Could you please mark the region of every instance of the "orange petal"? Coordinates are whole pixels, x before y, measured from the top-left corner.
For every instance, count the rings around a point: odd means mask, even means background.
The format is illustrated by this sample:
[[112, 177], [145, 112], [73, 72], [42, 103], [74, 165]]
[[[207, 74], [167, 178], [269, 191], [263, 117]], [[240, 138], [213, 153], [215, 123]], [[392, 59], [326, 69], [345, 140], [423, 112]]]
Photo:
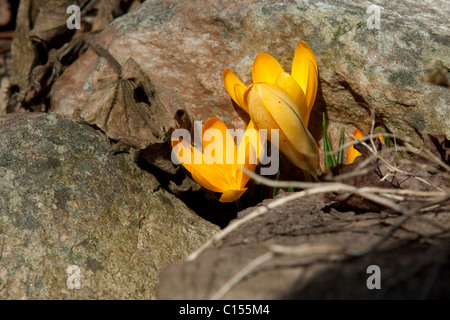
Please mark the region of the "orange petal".
[[265, 53], [259, 53], [256, 57], [253, 64], [252, 69], [252, 73], [253, 83], [264, 82], [274, 84], [278, 77], [280, 73], [285, 72], [277, 60], [269, 54]]
[[297, 46], [294, 56], [291, 73], [294, 78], [300, 86], [304, 92], [306, 97], [307, 102], [308, 110], [307, 118], [309, 119], [309, 115], [314, 103], [316, 97], [318, 82], [318, 71], [316, 59], [313, 52], [309, 46], [304, 42], [300, 41]]
[[276, 86], [264, 83], [265, 84], [255, 84], [249, 94], [249, 108], [251, 117], [259, 129], [268, 129], [269, 140], [272, 141], [271, 136], [270, 129], [279, 129], [279, 148], [293, 163], [299, 167], [310, 171], [314, 174], [320, 173], [319, 164], [319, 156], [318, 147], [305, 125], [301, 117], [296, 109], [292, 100], [285, 92]]
[[237, 83], [234, 87], [235, 96], [237, 101], [237, 103], [242, 109], [248, 113], [248, 106], [245, 100], [244, 99], [244, 95], [247, 89], [248, 88], [244, 86]]
[[295, 80], [292, 76], [287, 73], [283, 72], [278, 77], [275, 84], [276, 85], [284, 90], [295, 103], [295, 105], [297, 108], [297, 113], [301, 115], [304, 121], [306, 126], [309, 124], [304, 119], [309, 118], [308, 114], [308, 110], [306, 98], [304, 93], [302, 89]]
[[247, 189], [246, 187], [245, 189], [237, 190], [228, 190], [224, 192], [219, 200], [221, 202], [233, 202], [237, 200], [244, 194]]
[[238, 168], [242, 167], [248, 170], [253, 171], [255, 170], [257, 159], [255, 149], [253, 146], [252, 142], [249, 141], [249, 135], [245, 136], [244, 134], [243, 140], [240, 144], [238, 150], [238, 162], [235, 167], [236, 173], [236, 179], [235, 179], [237, 187], [243, 189], [247, 183], [250, 177]]
[[[189, 144], [185, 141], [180, 141], [174, 148], [174, 152], [177, 157], [185, 168], [190, 172], [194, 180], [205, 188], [215, 192], [222, 192], [229, 188], [229, 184], [223, 172], [220, 172], [220, 169], [213, 165], [209, 165], [204, 162], [203, 156], [200, 151], [193, 146]], [[182, 148], [184, 153], [190, 150], [190, 163], [183, 162], [179, 155], [181, 148]], [[202, 163], [195, 163], [194, 159], [202, 159]], [[199, 153], [201, 154], [194, 154]]]
[[348, 164], [352, 164], [357, 157], [361, 156], [361, 153], [352, 146], [354, 145], [351, 145], [348, 149]]
[[264, 148], [265, 138], [259, 131], [252, 120], [250, 120], [238, 147], [238, 164], [243, 164], [239, 156], [243, 153], [239, 150], [244, 150], [245, 143], [250, 143], [254, 149], [256, 160], [258, 160]]
[[[204, 125], [202, 130], [203, 154], [206, 163], [210, 164], [214, 164], [215, 170], [220, 171], [223, 176], [227, 181], [229, 188], [235, 185], [237, 151], [234, 139], [227, 127], [220, 119], [212, 117], [207, 120]], [[206, 141], [211, 138], [212, 141]]]
[[[203, 150], [205, 151], [211, 143], [213, 144], [212, 148], [221, 153], [223, 157], [222, 164], [232, 164], [236, 162], [237, 153], [236, 146], [234, 140], [229, 131], [227, 126], [222, 122], [224, 121], [214, 117], [212, 117], [207, 120], [203, 126], [202, 131], [202, 140]], [[218, 130], [221, 134], [221, 139], [214, 139], [213, 141], [209, 141], [205, 138], [205, 132], [210, 129], [214, 129]]]
[[362, 139], [364, 136], [362, 132], [358, 129], [355, 129], [353, 133], [353, 137], [354, 136], [358, 139]]
[[227, 68], [223, 72], [223, 79], [224, 85], [228, 93], [234, 101], [237, 104], [242, 108], [247, 111], [244, 105], [241, 104], [243, 99], [243, 94], [247, 88], [231, 70]]
[[[348, 149], [348, 164], [352, 164], [354, 161], [356, 157], [361, 156], [361, 153], [357, 150], [355, 149], [353, 145], [351, 145]], [[364, 136], [360, 130], [358, 129], [357, 129], [353, 132], [353, 136], [354, 136], [358, 139], [362, 139]], [[352, 141], [355, 139], [351, 138], [350, 137], [350, 141]]]

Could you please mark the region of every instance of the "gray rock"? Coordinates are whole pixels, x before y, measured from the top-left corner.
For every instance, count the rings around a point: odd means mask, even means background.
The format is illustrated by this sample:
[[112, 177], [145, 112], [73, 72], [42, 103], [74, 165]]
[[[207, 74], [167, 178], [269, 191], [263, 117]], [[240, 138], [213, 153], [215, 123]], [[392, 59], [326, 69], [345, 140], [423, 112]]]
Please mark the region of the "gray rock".
[[[194, 260], [170, 265], [161, 271], [156, 295], [160, 299], [251, 299], [417, 299], [421, 298], [444, 299], [450, 297], [450, 289], [447, 284], [450, 275], [448, 258], [450, 213], [445, 207], [413, 217], [392, 233], [390, 237], [374, 250], [367, 250], [389, 231], [392, 225], [398, 223], [402, 216], [376, 212], [367, 212], [356, 214], [328, 202], [320, 194], [286, 203], [241, 226], [223, 239], [220, 247], [208, 249]], [[381, 267], [381, 290], [369, 290], [366, 283], [373, 272], [367, 273], [370, 265]], [[258, 206], [241, 211], [237, 217], [241, 218], [260, 208]], [[238, 282], [231, 285], [233, 277], [247, 270]], [[225, 286], [229, 288], [223, 295], [215, 296]], [[262, 205], [268, 205], [273, 199], [263, 200]], [[358, 252], [362, 254], [353, 256]]]
[[[204, 120], [212, 116], [221, 117], [230, 127], [242, 127], [246, 120], [241, 111], [234, 108], [222, 82], [222, 70], [229, 67], [248, 85], [251, 81], [251, 65], [258, 52], [268, 52], [278, 59], [286, 71], [290, 70], [295, 47], [299, 40], [305, 40], [314, 51], [319, 65], [320, 81], [319, 91], [309, 128], [318, 140], [321, 135], [321, 115], [325, 110], [333, 121], [354, 125], [367, 134], [371, 124], [369, 105], [375, 108], [377, 120], [395, 134], [408, 137], [420, 147], [423, 135], [443, 133], [450, 137], [450, 93], [448, 87], [425, 81], [430, 61], [436, 60], [443, 68], [444, 72], [450, 68], [450, 30], [448, 25], [449, 7], [445, 0], [422, 2], [403, 0], [393, 2], [344, 0], [298, 1], [249, 0], [243, 1], [184, 1], [178, 0], [164, 1], [148, 0], [138, 9], [116, 20], [97, 37], [121, 64], [131, 57], [140, 64], [144, 71], [171, 88], [176, 89], [196, 119]], [[53, 88], [51, 109], [68, 115], [85, 100], [99, 73], [107, 67], [91, 50], [68, 68]], [[380, 29], [369, 28], [373, 13], [366, 13], [372, 3], [380, 5]]]
[[[200, 218], [175, 197], [160, 188], [156, 179], [149, 173], [138, 168], [127, 154], [111, 155], [109, 141], [100, 131], [64, 118], [56, 114], [36, 114], [27, 113], [0, 117], [0, 299], [153, 299], [159, 270], [171, 262], [182, 260], [217, 231], [218, 227]], [[71, 265], [79, 266], [81, 289], [74, 289], [77, 273], [66, 273]]]

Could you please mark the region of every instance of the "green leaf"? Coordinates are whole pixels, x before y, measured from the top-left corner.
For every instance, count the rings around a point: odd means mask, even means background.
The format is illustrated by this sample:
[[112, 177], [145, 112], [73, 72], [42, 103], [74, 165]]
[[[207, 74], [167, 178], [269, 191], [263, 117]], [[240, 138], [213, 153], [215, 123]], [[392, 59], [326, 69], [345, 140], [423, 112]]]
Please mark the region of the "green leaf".
[[325, 168], [328, 169], [328, 168], [336, 166], [336, 160], [334, 156], [332, 147], [327, 131], [327, 125], [325, 115], [323, 112], [323, 131], [324, 151], [324, 160]]

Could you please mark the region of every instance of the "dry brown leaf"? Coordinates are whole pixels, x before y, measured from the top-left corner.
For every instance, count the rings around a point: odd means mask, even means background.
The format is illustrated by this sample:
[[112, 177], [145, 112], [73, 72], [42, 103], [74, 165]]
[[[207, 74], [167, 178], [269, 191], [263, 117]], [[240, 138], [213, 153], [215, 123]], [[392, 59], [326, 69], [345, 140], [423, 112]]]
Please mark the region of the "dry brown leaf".
[[[171, 148], [170, 143], [172, 131], [179, 128], [190, 130], [192, 121], [191, 117], [177, 93], [150, 78], [131, 57], [122, 66], [110, 55], [108, 51], [101, 47], [94, 40], [90, 39], [88, 41], [96, 53], [108, 61], [109, 68], [104, 77], [93, 85], [88, 99], [80, 109], [76, 111], [75, 117], [104, 131], [109, 138], [117, 143], [113, 147], [113, 152], [132, 152], [137, 160], [142, 159], [169, 175], [175, 175], [180, 172], [180, 168], [174, 165], [170, 156]], [[168, 186], [175, 191], [184, 191], [192, 188], [193, 184], [180, 181], [180, 188], [175, 184]]]
[[37, 42], [43, 42], [48, 43], [55, 42], [63, 43], [70, 39], [71, 35], [74, 31], [67, 28], [66, 22], [68, 15], [66, 12], [68, 6], [69, 6], [74, 2], [69, 0], [63, 0], [41, 1], [35, 0], [33, 3], [33, 8], [37, 13], [34, 18], [33, 27], [28, 35], [31, 40]]
[[[52, 85], [64, 67], [72, 62], [79, 52], [81, 40], [86, 31], [93, 29], [85, 15], [90, 10], [97, 14], [93, 21], [97, 31], [107, 24], [114, 18], [124, 13], [130, 5], [129, 0], [22, 0], [18, 9], [16, 28], [12, 46], [12, 55], [13, 61], [11, 71], [11, 82], [12, 88], [8, 105], [8, 112], [13, 112], [25, 109], [35, 111], [46, 111], [47, 107], [46, 102]], [[82, 29], [78, 30], [70, 30], [66, 25], [68, 17], [67, 7], [74, 4], [81, 8]]]
[[58, 49], [50, 49], [47, 62], [42, 65], [38, 65], [31, 69], [31, 73], [28, 77], [28, 85], [17, 92], [13, 92], [8, 102], [8, 112], [14, 112], [24, 108], [35, 111], [46, 111], [45, 105], [43, 104], [50, 90], [53, 83], [62, 72], [66, 66], [72, 62], [75, 58], [84, 48], [84, 42], [81, 38], [77, 38]]
[[96, 3], [97, 15], [92, 25], [92, 31], [97, 31], [102, 29], [116, 17], [121, 15], [123, 13], [121, 8], [121, 4], [122, 0], [101, 0]]
[[133, 59], [129, 58], [123, 66], [121, 76], [112, 71], [108, 79], [102, 79], [93, 87], [88, 99], [79, 112], [78, 116], [89, 124], [99, 127], [112, 140], [120, 141], [122, 147], [143, 150], [155, 144], [167, 143], [173, 130], [180, 127], [180, 125], [189, 126], [188, 115], [183, 105], [176, 105], [172, 102], [161, 101], [159, 91], [168, 90], [160, 85], [156, 86], [152, 80], [146, 75]]

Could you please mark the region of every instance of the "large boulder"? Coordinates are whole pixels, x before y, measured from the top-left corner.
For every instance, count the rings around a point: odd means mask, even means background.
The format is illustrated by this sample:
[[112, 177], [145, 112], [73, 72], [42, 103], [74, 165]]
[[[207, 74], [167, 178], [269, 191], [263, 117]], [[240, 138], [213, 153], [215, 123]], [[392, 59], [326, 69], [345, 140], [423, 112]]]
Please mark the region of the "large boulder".
[[67, 120], [56, 114], [25, 113], [0, 117], [0, 299], [153, 299], [159, 271], [170, 262], [182, 260], [218, 231], [218, 227], [202, 219], [171, 194], [162, 189], [154, 176], [138, 167], [128, 154], [113, 155], [110, 151], [111, 145], [105, 135], [89, 126]]
[[[285, 203], [242, 225], [223, 239], [221, 246], [207, 249], [194, 260], [171, 264], [162, 271], [157, 289], [157, 298], [162, 299], [281, 299], [444, 299], [450, 298], [450, 289], [447, 284], [450, 276], [448, 259], [450, 212], [443, 207], [416, 215], [401, 223], [404, 217], [394, 214], [365, 211], [359, 214], [336, 203], [330, 203], [320, 194]], [[261, 205], [241, 211], [237, 218], [242, 218], [263, 207], [267, 208], [276, 200], [266, 199]]]
[[[397, 135], [409, 137], [419, 147], [422, 143], [422, 137], [428, 133], [443, 133], [450, 137], [450, 93], [443, 80], [439, 86], [426, 74], [433, 60], [435, 68], [443, 67], [444, 72], [450, 68], [450, 55], [448, 17], [450, 13], [445, 1], [423, 2], [404, 0], [386, 3], [379, 7], [379, 30], [376, 24], [376, 9], [366, 11], [372, 3], [364, 2], [326, 0], [320, 1], [293, 1], [252, 0], [240, 1], [204, 0], [186, 1], [176, 0], [164, 1], [148, 0], [138, 9], [116, 20], [96, 38], [122, 64], [130, 57], [136, 60], [147, 73], [167, 86], [176, 89], [196, 119], [203, 120], [216, 115], [233, 127], [242, 127], [247, 118], [233, 105], [222, 84], [222, 70], [229, 67], [248, 85], [251, 81], [251, 65], [258, 52], [268, 52], [278, 59], [286, 70], [290, 70], [295, 47], [299, 40], [304, 40], [312, 47], [318, 62], [320, 77], [319, 92], [309, 128], [317, 139], [321, 134], [321, 115], [324, 110], [332, 120], [357, 126], [367, 133], [371, 124], [371, 106], [375, 109], [376, 121]], [[90, 50], [68, 68], [53, 87], [51, 109], [69, 115], [84, 102], [97, 81], [110, 67], [107, 63], [99, 62], [99, 57]]]

